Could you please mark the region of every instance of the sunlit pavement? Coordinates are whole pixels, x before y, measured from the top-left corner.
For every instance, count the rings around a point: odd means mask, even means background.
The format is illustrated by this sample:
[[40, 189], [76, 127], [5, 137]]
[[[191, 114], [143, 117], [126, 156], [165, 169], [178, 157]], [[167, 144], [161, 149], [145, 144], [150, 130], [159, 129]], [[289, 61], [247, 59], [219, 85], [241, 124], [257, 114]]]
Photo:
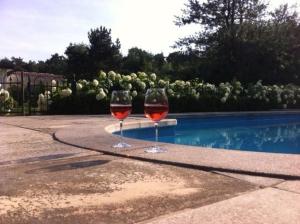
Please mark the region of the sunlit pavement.
[[[0, 117], [0, 223], [122, 223], [267, 223], [300, 223], [300, 180], [288, 180], [220, 172], [206, 172], [196, 169], [192, 169], [135, 160], [130, 158], [108, 155], [99, 152], [64, 144], [53, 139], [53, 133], [74, 127], [83, 126], [92, 128], [97, 124], [109, 124], [116, 121], [106, 116], [38, 116], [34, 117]], [[107, 139], [97, 139], [97, 148], [106, 147], [107, 142], [112, 143], [117, 139], [108, 135]], [[140, 147], [145, 147], [148, 143], [141, 143]], [[128, 157], [133, 152], [128, 151]]]

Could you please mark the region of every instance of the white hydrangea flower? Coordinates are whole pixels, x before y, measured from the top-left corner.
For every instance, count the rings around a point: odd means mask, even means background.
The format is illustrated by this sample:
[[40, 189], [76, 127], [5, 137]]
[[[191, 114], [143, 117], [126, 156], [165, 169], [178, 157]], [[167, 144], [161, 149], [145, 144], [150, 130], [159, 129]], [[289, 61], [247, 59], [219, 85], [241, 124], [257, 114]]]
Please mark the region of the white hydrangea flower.
[[92, 83], [93, 86], [96, 87], [99, 85], [99, 81], [95, 79], [94, 79]]
[[151, 81], [150, 80], [149, 85], [151, 88], [155, 87], [155, 83]]
[[115, 79], [117, 80], [121, 80], [122, 77], [121, 74], [120, 75], [119, 73], [115, 75]]
[[79, 92], [83, 87], [81, 83], [76, 83], [76, 88]]
[[56, 87], [52, 87], [52, 92], [56, 92], [57, 88]]
[[134, 92], [133, 90], [131, 95], [134, 97], [136, 97], [138, 93], [137, 92], [135, 89]]
[[193, 96], [198, 100], [200, 98], [200, 94], [198, 93], [197, 93]]
[[183, 80], [176, 80], [175, 82], [175, 86], [176, 85], [180, 87], [184, 87], [185, 83]]
[[163, 80], [161, 78], [158, 82], [158, 84], [160, 87], [164, 87], [166, 84], [167, 83]]
[[172, 83], [168, 86], [172, 89], [176, 88], [175, 87], [175, 83]]
[[138, 81], [138, 85], [143, 91], [146, 87], [146, 84], [144, 82], [140, 81], [139, 83]]
[[157, 78], [155, 73], [151, 73], [153, 74], [149, 74], [151, 75], [149, 76], [152, 81], [155, 81], [156, 79]]
[[81, 79], [81, 83], [84, 85], [87, 85], [88, 84], [87, 80], [83, 79], [82, 81]]
[[51, 83], [52, 86], [56, 86], [57, 83], [56, 80], [52, 80]]
[[131, 73], [130, 75], [132, 79], [137, 79], [137, 75], [135, 73]]
[[169, 95], [173, 95], [174, 93], [174, 91], [173, 90], [169, 88], [167, 91]]
[[125, 86], [126, 90], [131, 90], [132, 89], [132, 85], [133, 84], [129, 83]]
[[143, 80], [147, 79], [148, 76], [147, 75], [145, 72], [140, 72], [139, 71], [138, 76], [141, 80]]
[[[101, 80], [106, 79], [107, 76], [105, 72], [104, 71], [100, 71], [99, 76], [100, 81]], [[109, 72], [109, 74], [110, 74], [110, 73]]]
[[101, 87], [99, 91], [99, 92], [96, 96], [96, 100], [98, 101], [103, 99], [107, 96], [106, 95], [103, 89]]
[[202, 82], [198, 84], [198, 87], [201, 88], [203, 87], [203, 83]]
[[129, 75], [125, 75], [127, 76], [123, 76], [123, 80], [127, 82], [131, 81], [131, 76]]
[[47, 109], [47, 100], [45, 96], [43, 95], [45, 94], [40, 94], [38, 95], [38, 99], [37, 101], [38, 107], [40, 111], [46, 111]]
[[194, 89], [192, 89], [191, 92], [192, 95], [196, 95], [197, 91]]
[[3, 102], [7, 101], [9, 99], [10, 95], [8, 91], [4, 89], [1, 89], [0, 92], [0, 101]]
[[221, 100], [222, 103], [224, 103], [228, 100], [227, 99], [226, 97], [222, 97]]
[[50, 99], [51, 97], [51, 92], [49, 91], [45, 91], [45, 93], [44, 94], [46, 99]]
[[281, 103], [282, 101], [280, 97], [277, 97], [277, 103]]
[[63, 89], [60, 93], [61, 96], [63, 97], [67, 97], [71, 95], [72, 94], [72, 90], [69, 88], [65, 88], [67, 89]]
[[38, 95], [38, 101], [44, 101], [45, 99], [44, 93], [43, 95], [42, 93]]

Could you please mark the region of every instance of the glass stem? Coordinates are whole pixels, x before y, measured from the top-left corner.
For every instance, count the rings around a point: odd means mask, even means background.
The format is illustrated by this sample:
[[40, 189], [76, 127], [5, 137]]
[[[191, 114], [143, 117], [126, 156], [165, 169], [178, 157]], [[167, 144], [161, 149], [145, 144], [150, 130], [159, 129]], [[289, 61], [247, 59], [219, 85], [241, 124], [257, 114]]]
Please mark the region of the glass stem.
[[123, 142], [123, 120], [120, 120], [120, 138], [122, 144]]
[[155, 129], [155, 148], [157, 148], [158, 140], [158, 122], [156, 122], [154, 123]]

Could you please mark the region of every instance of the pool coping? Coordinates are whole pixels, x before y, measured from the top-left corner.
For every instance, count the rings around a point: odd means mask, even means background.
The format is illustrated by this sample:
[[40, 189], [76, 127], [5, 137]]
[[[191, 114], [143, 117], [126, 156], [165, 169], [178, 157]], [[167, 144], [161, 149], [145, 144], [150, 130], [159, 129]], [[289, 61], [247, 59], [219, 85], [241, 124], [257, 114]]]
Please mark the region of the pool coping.
[[[117, 141], [118, 137], [112, 134], [119, 127], [117, 122], [108, 121], [109, 116], [105, 118], [99, 118], [102, 122], [99, 124], [74, 125], [61, 129], [54, 133], [54, 138], [63, 143], [112, 155], [153, 162], [199, 169], [209, 171], [217, 171], [251, 175], [258, 176], [286, 179], [293, 179], [300, 180], [300, 155], [296, 154], [270, 153], [234, 150], [218, 149], [165, 143], [159, 143], [168, 149], [168, 152], [164, 153], [154, 154], [144, 152], [145, 148], [152, 146], [155, 142], [133, 139], [129, 138], [125, 138], [128, 143], [133, 145], [132, 149], [122, 150], [117, 150], [111, 147], [112, 143]], [[300, 114], [299, 110], [295, 111], [242, 112], [226, 112], [208, 113], [172, 114], [168, 117], [181, 116], [208, 116], [241, 115], [250, 114], [254, 115], [263, 114]], [[151, 127], [154, 123], [138, 116], [130, 117], [124, 127], [127, 129]], [[176, 125], [175, 119], [166, 119], [161, 122], [161, 126]]]

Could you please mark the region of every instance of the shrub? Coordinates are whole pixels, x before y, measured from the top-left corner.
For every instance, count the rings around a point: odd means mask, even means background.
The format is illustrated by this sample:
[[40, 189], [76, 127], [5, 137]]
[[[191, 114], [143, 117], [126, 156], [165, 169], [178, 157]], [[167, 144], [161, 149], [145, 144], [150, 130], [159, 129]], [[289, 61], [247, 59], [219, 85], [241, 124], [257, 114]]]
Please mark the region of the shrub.
[[299, 107], [300, 93], [300, 87], [291, 84], [287, 85], [263, 85], [261, 81], [244, 87], [239, 81], [235, 80], [217, 85], [210, 83], [206, 83], [197, 79], [188, 81], [178, 80], [172, 82], [158, 77], [154, 74], [148, 75], [144, 72], [132, 73], [129, 75], [122, 75], [111, 71], [107, 74], [101, 71], [95, 80], [90, 81], [84, 80], [79, 80], [76, 84], [76, 93], [75, 95], [69, 87], [57, 88], [54, 93], [51, 102], [50, 109], [50, 113], [57, 114], [90, 114], [109, 113], [109, 98], [113, 90], [120, 89], [129, 90], [131, 93], [134, 113], [143, 113], [143, 107], [144, 95], [147, 89], [155, 87], [165, 88], [169, 98], [170, 112], [189, 112], [212, 111], [231, 111], [254, 110], [262, 110], [286, 108], [295, 108]]

